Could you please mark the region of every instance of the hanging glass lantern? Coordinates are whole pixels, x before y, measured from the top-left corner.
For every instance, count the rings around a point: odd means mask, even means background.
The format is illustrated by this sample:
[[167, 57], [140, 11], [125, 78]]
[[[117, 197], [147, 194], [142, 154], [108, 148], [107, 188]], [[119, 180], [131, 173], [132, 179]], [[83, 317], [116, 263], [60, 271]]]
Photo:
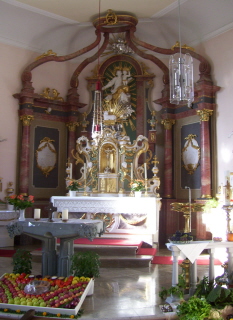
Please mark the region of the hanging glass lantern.
[[193, 60], [190, 54], [186, 54], [176, 53], [170, 57], [169, 65], [170, 83], [170, 102], [173, 104], [178, 104], [182, 103], [183, 104], [187, 103], [189, 108], [194, 100], [194, 94], [193, 71]]
[[96, 88], [94, 98], [93, 118], [92, 129], [92, 137], [93, 139], [98, 141], [101, 136], [102, 136], [103, 130], [103, 122], [102, 115], [103, 117], [102, 106], [102, 98], [100, 82], [99, 80], [96, 84]]

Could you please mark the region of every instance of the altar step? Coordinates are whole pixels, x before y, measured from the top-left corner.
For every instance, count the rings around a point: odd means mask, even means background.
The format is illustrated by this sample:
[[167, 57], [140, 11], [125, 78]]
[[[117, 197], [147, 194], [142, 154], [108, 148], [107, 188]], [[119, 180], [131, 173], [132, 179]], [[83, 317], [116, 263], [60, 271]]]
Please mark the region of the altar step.
[[[106, 245], [108, 246], [101, 245], [95, 246], [97, 245], [80, 245], [74, 244], [74, 252], [87, 251], [93, 251], [99, 254], [100, 258], [101, 268], [129, 268], [134, 267], [132, 268], [143, 267], [149, 267], [151, 261], [154, 255], [137, 255], [136, 252], [138, 248], [137, 246], [116, 246]], [[31, 252], [33, 261], [41, 262], [42, 252], [41, 250], [36, 250]], [[59, 244], [58, 246], [58, 252], [59, 250]]]

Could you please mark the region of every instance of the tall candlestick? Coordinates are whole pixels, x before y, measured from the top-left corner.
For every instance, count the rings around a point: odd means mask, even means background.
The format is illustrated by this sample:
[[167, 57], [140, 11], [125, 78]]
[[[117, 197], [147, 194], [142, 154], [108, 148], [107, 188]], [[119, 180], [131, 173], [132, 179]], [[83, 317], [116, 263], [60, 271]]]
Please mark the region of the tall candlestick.
[[148, 164], [144, 163], [144, 167], [145, 175], [145, 179], [147, 179], [147, 165]]
[[40, 220], [41, 209], [34, 209], [34, 219], [36, 220]]
[[63, 209], [62, 212], [62, 220], [68, 220], [68, 209]]
[[133, 180], [133, 163], [131, 163], [131, 180]]

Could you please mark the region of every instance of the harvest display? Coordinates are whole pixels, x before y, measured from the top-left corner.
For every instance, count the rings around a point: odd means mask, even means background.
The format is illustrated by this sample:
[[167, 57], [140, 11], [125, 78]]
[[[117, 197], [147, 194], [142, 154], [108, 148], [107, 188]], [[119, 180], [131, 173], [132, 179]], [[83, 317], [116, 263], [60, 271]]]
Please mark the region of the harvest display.
[[58, 310], [54, 310], [55, 308], [60, 309], [64, 314], [64, 309], [68, 311], [75, 310], [75, 312], [68, 312], [68, 314], [76, 314], [78, 311], [77, 307], [79, 304], [85, 290], [92, 279], [91, 278], [70, 276], [65, 278], [63, 277], [43, 277], [39, 275], [36, 276], [23, 273], [22, 274], [6, 273], [0, 278], [0, 307], [9, 305], [9, 309], [16, 306], [20, 309], [25, 310], [25, 306], [38, 310], [43, 308], [48, 311], [54, 313], [61, 312]]

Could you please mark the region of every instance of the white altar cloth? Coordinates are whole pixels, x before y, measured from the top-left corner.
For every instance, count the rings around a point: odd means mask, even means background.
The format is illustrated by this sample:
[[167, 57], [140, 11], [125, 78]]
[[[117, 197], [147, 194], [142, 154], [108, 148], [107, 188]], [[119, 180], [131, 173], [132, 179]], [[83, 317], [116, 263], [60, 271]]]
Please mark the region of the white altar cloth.
[[[152, 234], [153, 242], [158, 244], [159, 228], [159, 218], [160, 198], [152, 197], [143, 197], [139, 198], [127, 196], [123, 197], [106, 196], [79, 196], [75, 197], [59, 196], [54, 196], [50, 198], [53, 206], [57, 208], [57, 211], [62, 211], [63, 209], [67, 209], [71, 212], [76, 212], [99, 213], [97, 212], [115, 214], [116, 216], [122, 214], [147, 214], [147, 224], [149, 232]], [[116, 232], [114, 229], [112, 232]]]
[[[233, 272], [233, 242], [225, 242], [203, 241], [193, 241], [194, 246], [196, 244], [200, 251], [203, 247], [203, 249], [208, 249], [209, 255], [209, 281], [213, 281], [215, 277], [214, 274], [214, 257], [215, 249], [222, 248], [226, 249], [228, 256], [228, 272], [231, 273]], [[173, 260], [172, 279], [172, 285], [175, 286], [178, 284], [178, 258], [181, 252], [186, 252], [190, 250], [189, 244], [183, 244], [167, 243], [166, 245], [169, 250], [172, 251]], [[191, 265], [190, 293], [193, 294], [196, 288], [197, 282], [197, 265], [196, 261], [197, 257], [197, 251], [195, 252], [196, 258]], [[187, 251], [185, 250], [187, 246]], [[203, 245], [200, 244], [203, 243]]]

